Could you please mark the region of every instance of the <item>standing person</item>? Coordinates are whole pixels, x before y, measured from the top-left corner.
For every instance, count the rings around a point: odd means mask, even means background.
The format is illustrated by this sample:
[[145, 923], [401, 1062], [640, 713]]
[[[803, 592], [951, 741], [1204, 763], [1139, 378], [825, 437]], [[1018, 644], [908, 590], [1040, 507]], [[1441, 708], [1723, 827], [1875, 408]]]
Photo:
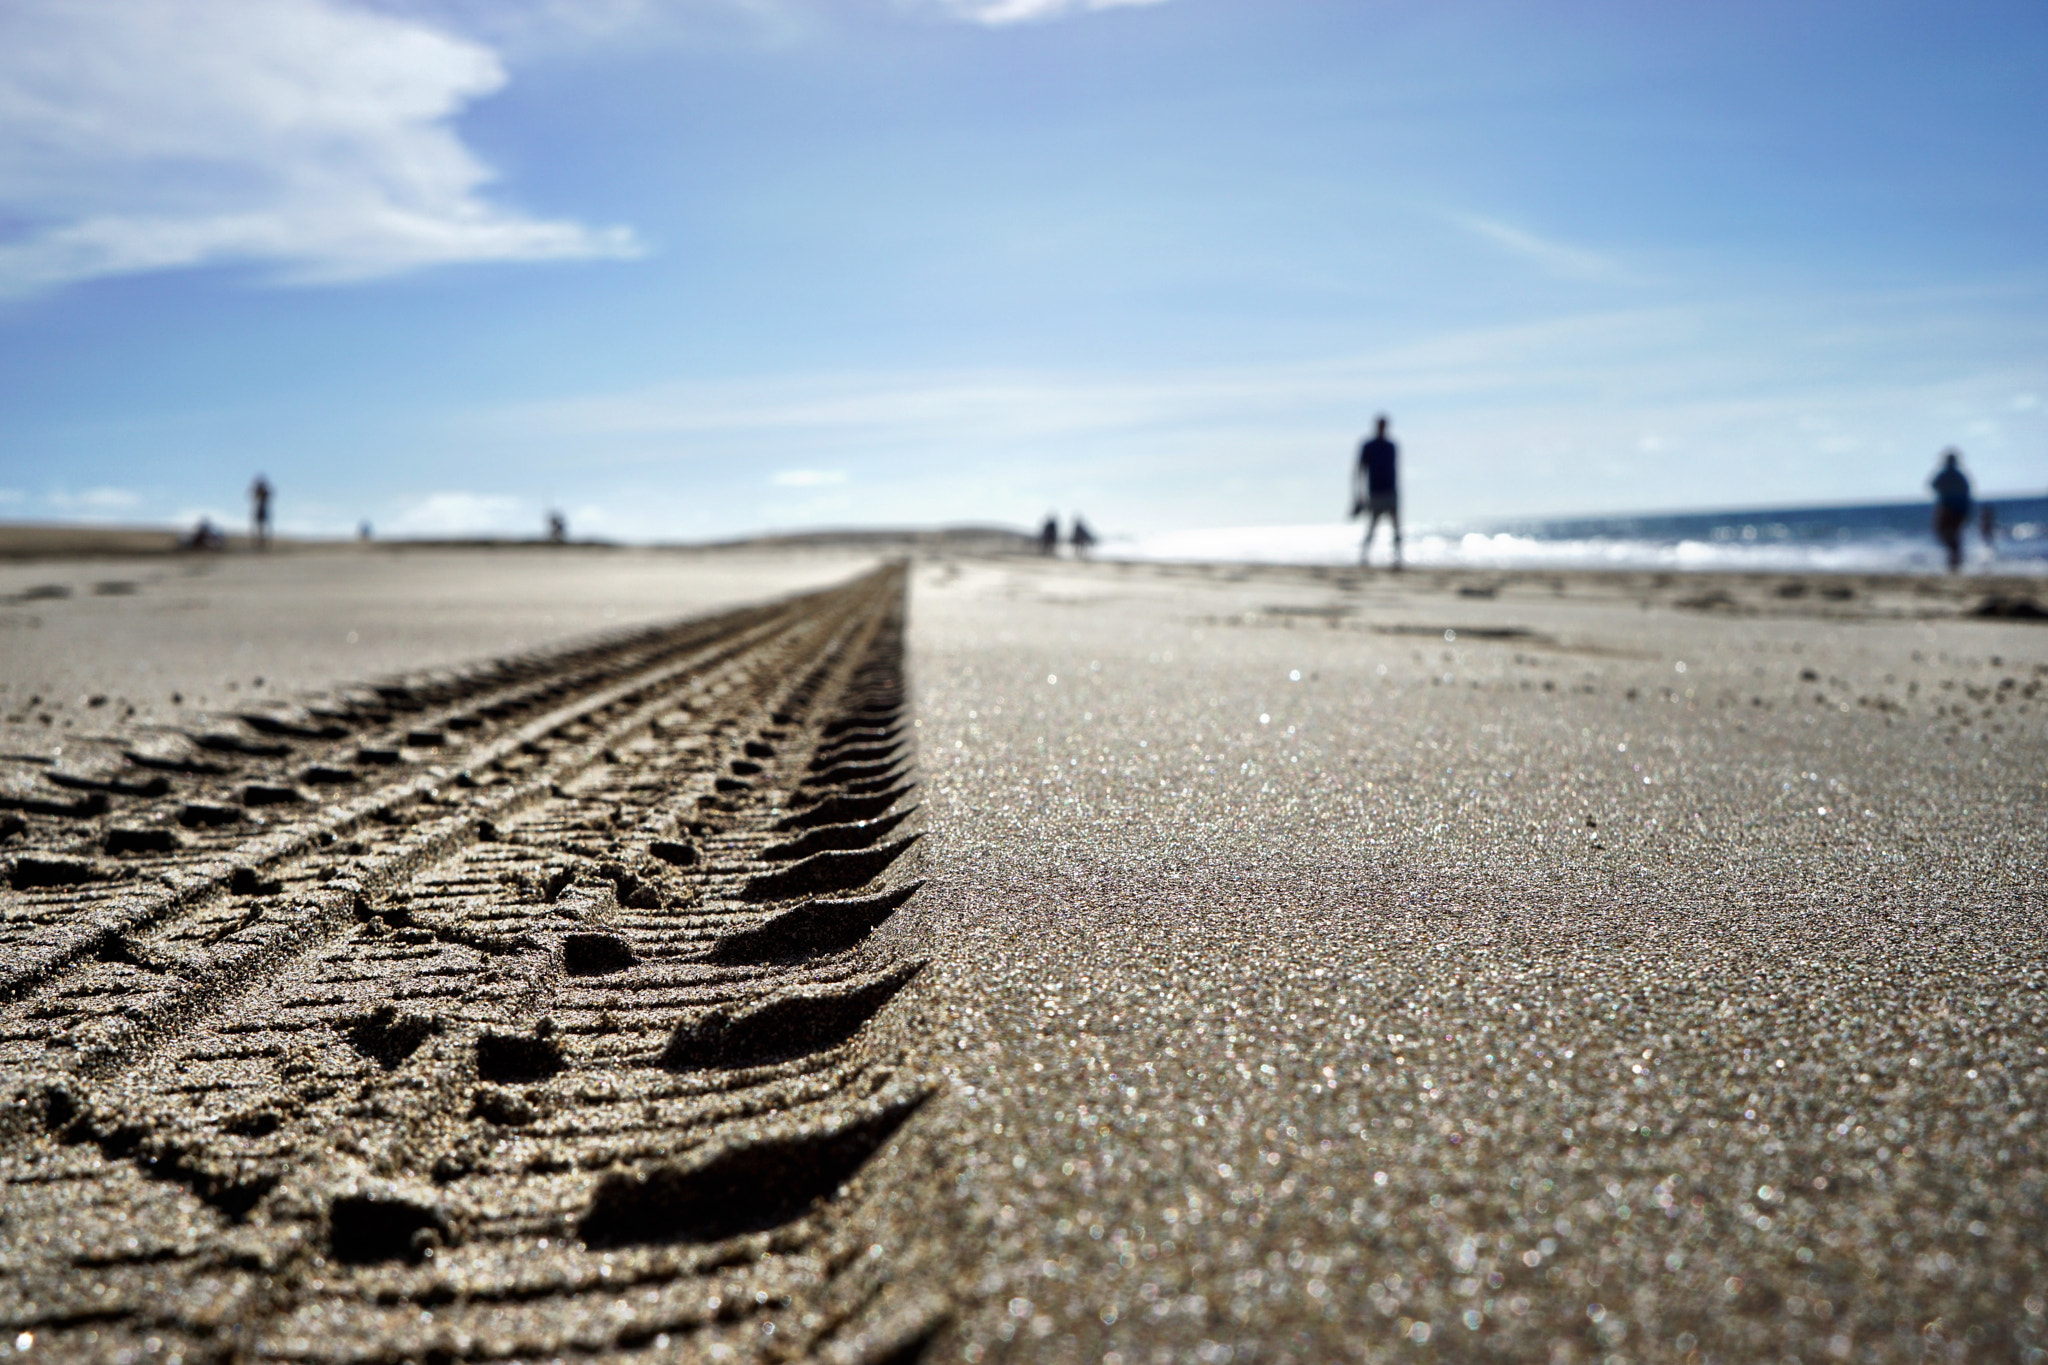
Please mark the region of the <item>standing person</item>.
[[1096, 542], [1096, 537], [1078, 513], [1074, 517], [1070, 540], [1077, 559], [1086, 559], [1090, 550]]
[[1936, 496], [1933, 523], [1934, 533], [1946, 548], [1950, 572], [1956, 572], [1960, 568], [1962, 553], [1961, 545], [1963, 530], [1968, 520], [1972, 502], [1970, 483], [1959, 467], [1959, 452], [1952, 448], [1945, 452], [1943, 466], [1929, 482]]
[[1039, 534], [1040, 554], [1049, 557], [1056, 555], [1059, 538], [1059, 530], [1056, 515], [1049, 514], [1042, 524]]
[[272, 487], [264, 476], [259, 473], [249, 490], [252, 506], [252, 544], [255, 549], [262, 550], [268, 547], [270, 535]]
[[1401, 542], [1396, 471], [1398, 447], [1388, 436], [1389, 419], [1381, 414], [1377, 419], [1374, 435], [1361, 445], [1353, 483], [1354, 504], [1350, 515], [1367, 517], [1361, 548], [1361, 565], [1369, 563], [1370, 546], [1381, 516], [1389, 517], [1393, 539], [1393, 569], [1401, 569]]

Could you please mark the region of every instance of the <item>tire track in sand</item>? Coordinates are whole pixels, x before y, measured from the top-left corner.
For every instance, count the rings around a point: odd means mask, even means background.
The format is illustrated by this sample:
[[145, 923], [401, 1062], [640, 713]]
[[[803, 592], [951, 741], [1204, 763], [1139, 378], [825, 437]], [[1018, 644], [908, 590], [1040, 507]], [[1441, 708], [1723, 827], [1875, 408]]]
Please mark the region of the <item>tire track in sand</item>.
[[[205, 1360], [912, 1358], [946, 1316], [942, 1297], [891, 1283], [887, 1253], [849, 1229], [862, 1189], [891, 1178], [890, 1144], [931, 1093], [903, 1064], [889, 1009], [923, 967], [894, 918], [914, 893], [918, 813], [902, 675], [904, 571], [893, 566], [832, 592], [567, 653], [558, 672], [521, 661], [475, 668], [420, 705], [465, 742], [437, 763], [367, 764], [360, 794], [268, 822], [253, 839], [124, 855], [125, 895], [79, 894], [99, 883], [20, 887], [1, 896], [10, 927], [0, 1039], [10, 1093], [1, 1128], [0, 1324], [63, 1357]], [[304, 772], [310, 748], [377, 748], [356, 732], [391, 722], [368, 716], [349, 735], [306, 735], [259, 761]], [[108, 809], [86, 837], [145, 826]], [[194, 795], [156, 791], [159, 813]], [[10, 863], [72, 855], [36, 848]], [[248, 766], [207, 780], [252, 782]]]

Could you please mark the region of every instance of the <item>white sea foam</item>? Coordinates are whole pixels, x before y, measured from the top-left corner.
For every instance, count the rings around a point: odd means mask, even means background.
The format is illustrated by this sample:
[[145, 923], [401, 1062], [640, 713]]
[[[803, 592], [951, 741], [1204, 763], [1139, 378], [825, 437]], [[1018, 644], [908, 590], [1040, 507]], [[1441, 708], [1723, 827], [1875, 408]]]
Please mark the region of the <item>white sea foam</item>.
[[[1849, 536], [1822, 541], [1730, 538], [1665, 540], [1622, 536], [1544, 537], [1536, 534], [1423, 528], [1404, 537], [1404, 562], [1410, 566], [1497, 569], [1620, 569], [1853, 573], [1940, 572], [1945, 566], [1943, 552], [1930, 536], [1914, 538], [1894, 535]], [[1359, 525], [1341, 523], [1183, 530], [1133, 538], [1110, 538], [1099, 549], [1102, 558], [1151, 561], [1342, 565], [1359, 562]], [[1973, 535], [1965, 551], [1966, 572], [2048, 575], [2048, 526], [2029, 522], [2008, 527], [1995, 557]], [[1372, 563], [1385, 565], [1391, 557], [1384, 529], [1373, 546]]]

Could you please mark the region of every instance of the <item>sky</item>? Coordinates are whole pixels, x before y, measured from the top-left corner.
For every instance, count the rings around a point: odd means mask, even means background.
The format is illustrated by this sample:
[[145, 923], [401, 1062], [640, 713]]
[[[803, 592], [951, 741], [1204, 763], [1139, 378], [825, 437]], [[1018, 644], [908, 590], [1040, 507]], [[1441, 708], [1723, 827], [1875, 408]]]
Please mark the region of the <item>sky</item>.
[[529, 534], [557, 507], [580, 536], [697, 540], [811, 526], [1033, 522], [1079, 511], [1107, 535], [1340, 520], [1356, 443], [1381, 411], [1401, 443], [1404, 514], [1439, 524], [1556, 514], [1914, 499], [1948, 445], [1988, 493], [2048, 488], [2048, 8], [2037, 1], [1659, 4], [1562, 0], [9, 0], [0, 7], [0, 519], [242, 525], [250, 479], [265, 472], [286, 534]]

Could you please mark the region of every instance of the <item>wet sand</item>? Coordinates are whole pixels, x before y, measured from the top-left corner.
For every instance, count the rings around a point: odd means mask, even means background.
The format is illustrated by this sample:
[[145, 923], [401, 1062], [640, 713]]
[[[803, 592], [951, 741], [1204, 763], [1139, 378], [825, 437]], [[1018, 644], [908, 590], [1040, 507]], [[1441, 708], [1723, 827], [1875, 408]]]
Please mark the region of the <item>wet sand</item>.
[[[922, 783], [921, 891], [893, 928], [932, 963], [874, 1025], [873, 1050], [939, 1089], [850, 1191], [846, 1213], [931, 1360], [1868, 1360], [2042, 1359], [2048, 1176], [2037, 1123], [2048, 1093], [2043, 829], [2048, 829], [2048, 628], [1967, 615], [1997, 584], [1918, 579], [1357, 573], [924, 558], [913, 569], [908, 664]], [[49, 743], [68, 721], [124, 727], [134, 664], [219, 709], [251, 685], [300, 690], [493, 653], [846, 576], [853, 559], [665, 558], [627, 575], [597, 556], [486, 572], [456, 555], [408, 566], [409, 599], [347, 567], [259, 584], [225, 561], [204, 592], [178, 579], [95, 595], [96, 566], [68, 568], [71, 596], [22, 596], [61, 575], [52, 563], [5, 569], [6, 692], [9, 744]], [[902, 1336], [835, 1340], [840, 1358], [890, 1359]], [[20, 696], [33, 689], [75, 699], [46, 726]], [[379, 639], [336, 605], [373, 602]], [[767, 1357], [772, 1339], [720, 1347]]]

